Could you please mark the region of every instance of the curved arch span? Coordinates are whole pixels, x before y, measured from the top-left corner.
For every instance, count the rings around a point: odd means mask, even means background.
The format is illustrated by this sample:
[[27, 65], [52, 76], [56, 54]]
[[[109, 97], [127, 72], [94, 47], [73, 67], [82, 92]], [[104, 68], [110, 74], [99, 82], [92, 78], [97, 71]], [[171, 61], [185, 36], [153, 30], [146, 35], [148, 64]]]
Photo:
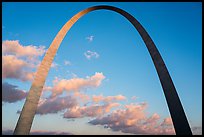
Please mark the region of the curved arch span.
[[131, 23], [139, 33], [141, 36], [150, 54], [152, 59], [161, 83], [164, 93], [168, 106], [172, 119], [176, 134], [182, 134], [191, 135], [192, 133], [189, 125], [184, 111], [181, 103], [172, 80], [161, 56], [154, 43], [146, 31], [140, 23], [131, 15], [125, 11], [116, 7], [110, 6], [101, 5], [99, 6], [94, 6], [81, 11], [72, 17], [61, 29], [56, 36], [52, 42], [43, 59], [38, 69], [35, 77], [24, 105], [16, 126], [14, 133], [15, 135], [20, 134], [29, 134], [32, 124], [37, 108], [38, 103], [40, 98], [45, 81], [49, 70], [56, 53], [62, 41], [69, 30], [76, 21], [84, 15], [92, 11], [103, 9], [114, 11], [120, 14], [130, 21]]

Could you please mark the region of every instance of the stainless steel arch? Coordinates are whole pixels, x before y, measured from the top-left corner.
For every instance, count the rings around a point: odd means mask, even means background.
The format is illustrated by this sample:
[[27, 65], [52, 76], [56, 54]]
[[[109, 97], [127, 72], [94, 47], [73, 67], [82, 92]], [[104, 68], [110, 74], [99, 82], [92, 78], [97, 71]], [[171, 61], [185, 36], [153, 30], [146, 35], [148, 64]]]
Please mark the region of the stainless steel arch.
[[138, 21], [131, 15], [125, 11], [116, 7], [110, 6], [100, 5], [102, 6], [96, 6], [88, 8], [78, 13], [71, 18], [62, 28], [58, 33], [51, 44], [44, 57], [38, 69], [35, 77], [24, 105], [16, 126], [14, 133], [16, 135], [21, 134], [21, 135], [25, 134], [29, 134], [36, 111], [37, 107], [42, 91], [47, 75], [55, 55], [60, 45], [66, 34], [72, 26], [79, 18], [88, 13], [95, 10], [105, 9], [114, 11], [124, 16], [128, 20], [129, 20], [139, 33], [144, 41], [153, 61], [155, 66], [162, 86], [167, 102], [172, 119], [176, 134], [182, 134], [191, 135], [192, 133], [185, 114], [181, 103], [177, 93], [174, 85], [168, 71], [162, 58], [154, 43], [146, 31]]

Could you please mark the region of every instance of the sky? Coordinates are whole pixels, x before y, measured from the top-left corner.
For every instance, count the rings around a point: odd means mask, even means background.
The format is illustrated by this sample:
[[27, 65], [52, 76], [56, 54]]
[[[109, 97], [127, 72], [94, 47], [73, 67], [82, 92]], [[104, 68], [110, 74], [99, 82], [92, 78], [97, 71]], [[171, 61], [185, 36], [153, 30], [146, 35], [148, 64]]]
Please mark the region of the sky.
[[[97, 10], [89, 13], [80, 18], [71, 28], [61, 43], [47, 77], [34, 120], [31, 129], [31, 134], [175, 134], [167, 104], [155, 67], [148, 51], [137, 30], [122, 16], [112, 11], [104, 10]], [[38, 67], [51, 43], [64, 24], [73, 16], [82, 10], [95, 5], [108, 5], [117, 7], [122, 9], [129, 13], [137, 19], [147, 31], [157, 47], [165, 63], [173, 81], [182, 104], [193, 134], [202, 134], [202, 37], [202, 2], [196, 2], [177, 3], [141, 2], [54, 2], [56, 3], [48, 2], [2, 2], [2, 129], [4, 134], [11, 134], [15, 128], [20, 113]]]

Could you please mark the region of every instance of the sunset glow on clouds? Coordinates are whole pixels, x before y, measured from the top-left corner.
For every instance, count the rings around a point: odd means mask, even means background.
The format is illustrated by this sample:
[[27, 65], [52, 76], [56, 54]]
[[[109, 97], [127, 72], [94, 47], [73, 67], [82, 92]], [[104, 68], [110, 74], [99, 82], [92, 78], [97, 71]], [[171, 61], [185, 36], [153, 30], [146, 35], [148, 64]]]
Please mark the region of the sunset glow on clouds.
[[[173, 124], [158, 76], [144, 43], [139, 34], [130, 23], [118, 14], [105, 10], [101, 10], [89, 14], [83, 17], [71, 28], [62, 42], [52, 63], [43, 88], [30, 134], [37, 135], [51, 135], [94, 134], [113, 135], [117, 134], [124, 135], [130, 134], [143, 135], [152, 135], [175, 134]], [[17, 122], [36, 73], [45, 54], [57, 32], [63, 25], [67, 21], [76, 13], [88, 7], [104, 4], [99, 2], [95, 3], [45, 3], [11, 3], [2, 2], [2, 9], [2, 107], [2, 134], [12, 134]], [[202, 61], [201, 57], [202, 41], [201, 35], [202, 4], [196, 3], [152, 3], [148, 4], [144, 3], [130, 3], [110, 2], [106, 4], [118, 7], [126, 11], [136, 18], [143, 25], [154, 41], [164, 60], [173, 80], [183, 106], [193, 134], [202, 134], [202, 92], [201, 75]], [[53, 6], [58, 10], [53, 14]]]
[[38, 57], [43, 55], [45, 52], [45, 47], [43, 46], [38, 47], [30, 45], [26, 46], [21, 45], [18, 40], [7, 40], [2, 42], [2, 77], [3, 79], [7, 78], [16, 79], [23, 81], [32, 81], [34, 77], [35, 72], [32, 72], [32, 68], [36, 68], [39, 64], [39, 60]]
[[34, 73], [34, 72], [29, 71], [29, 68], [33, 67], [31, 66], [33, 65], [21, 59], [18, 59], [16, 56], [12, 55], [5, 55], [3, 56], [2, 57], [2, 77], [3, 79], [7, 78], [18, 79], [22, 81], [32, 81]]
[[107, 103], [108, 102], [117, 101], [124, 100], [127, 98], [125, 96], [121, 95], [113, 96], [109, 96], [105, 97], [102, 95], [97, 95], [99, 96], [93, 95], [92, 100], [93, 98], [93, 101], [97, 103], [102, 101]]
[[[95, 125], [102, 125], [115, 131], [121, 131], [125, 133], [142, 134], [175, 134], [172, 123], [171, 118], [165, 118], [160, 124], [159, 121], [161, 120], [160, 116], [156, 113], [149, 117], [146, 115], [145, 111], [147, 107], [147, 103], [135, 104], [129, 104], [123, 105], [119, 102], [126, 100], [128, 98], [122, 95], [110, 96], [96, 95], [92, 95], [92, 97], [81, 92], [83, 89], [92, 88], [96, 88], [100, 86], [106, 77], [102, 72], [95, 72], [95, 74], [91, 76], [88, 76], [85, 78], [74, 77], [70, 79], [60, 79], [56, 77], [53, 81], [53, 86], [44, 86], [43, 93], [51, 92], [51, 96], [47, 98], [42, 98], [40, 99], [36, 114], [42, 115], [51, 114], [63, 113], [63, 118], [67, 119], [72, 118], [76, 118], [91, 117], [96, 119], [89, 121], [90, 124]], [[18, 41], [7, 41], [9, 40], [3, 42], [3, 53], [2, 57], [3, 63], [3, 72], [2, 79], [10, 78], [14, 78], [23, 81], [31, 81], [34, 72], [29, 71], [36, 65], [35, 62], [29, 62], [28, 58], [41, 56], [45, 51], [45, 49], [39, 48], [39, 49], [34, 46], [24, 46], [20, 45]], [[11, 103], [25, 98], [27, 94], [26, 92], [16, 89], [15, 90], [16, 86], [11, 85], [7, 83], [3, 83], [3, 101]], [[93, 56], [98, 57], [97, 53], [91, 52], [88, 53], [92, 53], [86, 57], [89, 59]], [[67, 92], [66, 96], [60, 97], [64, 90]], [[89, 101], [89, 105], [80, 105], [80, 103], [84, 103]], [[57, 64], [53, 62], [51, 67], [55, 68]], [[68, 65], [70, 63], [65, 60], [64, 65]], [[27, 57], [26, 59], [20, 58], [22, 56]], [[21, 53], [21, 49], [25, 49], [25, 51]], [[31, 56], [28, 53], [34, 51]], [[20, 110], [16, 112], [19, 114], [21, 112]], [[11, 94], [16, 96], [8, 96]], [[134, 96], [132, 98], [136, 98]]]
[[[88, 123], [95, 125], [105, 125], [115, 131], [121, 131], [126, 133], [143, 134], [174, 134], [172, 127], [172, 124], [169, 119], [165, 119], [163, 123], [158, 126], [158, 121], [160, 120], [160, 116], [158, 114], [154, 114], [149, 119], [144, 112], [147, 106], [147, 103], [137, 104], [131, 104], [122, 106], [126, 109], [121, 109], [122, 104], [119, 102], [127, 99], [125, 96], [121, 95], [112, 96], [94, 95], [91, 97], [83, 93], [79, 92], [84, 90], [82, 89], [89, 88], [96, 88], [100, 86], [102, 82], [106, 77], [102, 72], [97, 72], [93, 75], [85, 78], [80, 78], [76, 77], [69, 79], [60, 79], [56, 78], [53, 82], [53, 87], [50, 86], [44, 87], [44, 91], [52, 93], [52, 96], [40, 100], [36, 114], [44, 115], [53, 113], [56, 114], [59, 112], [63, 112], [63, 118], [79, 118], [88, 117], [97, 118]], [[20, 58], [18, 58], [22, 56], [27, 57], [36, 57], [41, 55], [44, 53], [44, 49], [39, 49], [34, 46], [24, 46], [20, 45], [18, 41], [4, 41], [2, 45], [3, 47], [3, 74], [2, 78], [13, 78], [18, 79], [24, 81], [31, 80], [31, 77], [28, 76], [34, 72], [30, 72], [32, 62]], [[15, 90], [16, 86], [11, 85], [7, 83], [3, 83], [3, 101], [11, 103], [25, 98], [27, 94], [26, 92], [16, 89]], [[64, 92], [62, 91], [66, 91], [68, 92], [66, 96], [62, 97], [58, 96]], [[83, 102], [89, 102], [89, 105], [79, 105]], [[25, 51], [21, 52], [21, 49], [25, 49]], [[74, 94], [69, 94], [70, 92], [74, 92]], [[28, 52], [32, 52], [31, 56]], [[40, 53], [36, 52], [40, 50]], [[63, 64], [67, 66], [67, 63]], [[20, 114], [20, 111], [16, 112]], [[110, 110], [115, 109], [112, 111]]]
[[107, 104], [101, 105], [96, 104], [89, 106], [77, 106], [72, 108], [68, 110], [64, 113], [64, 118], [75, 118], [90, 117], [97, 117], [101, 116], [106, 113], [110, 112], [111, 109], [115, 107], [118, 107], [119, 105], [119, 103], [109, 103], [111, 104]]
[[79, 91], [81, 89], [91, 87], [96, 87], [100, 86], [101, 82], [105, 77], [103, 74], [104, 73], [100, 73], [96, 72], [95, 75], [94, 75], [90, 77], [84, 78], [86, 79], [80, 78], [73, 78], [68, 80], [64, 79], [63, 79], [56, 83], [52, 89], [52, 93], [53, 95], [60, 94], [64, 91], [64, 90], [68, 92], [71, 91]]
[[56, 113], [65, 109], [70, 108], [71, 108], [77, 105], [76, 99], [71, 96], [67, 96], [65, 97], [55, 97], [47, 99], [44, 99], [40, 100], [37, 111], [37, 114], [42, 114], [40, 115], [51, 113]]
[[43, 46], [36, 46], [30, 45], [24, 46], [20, 44], [18, 40], [7, 40], [2, 42], [2, 52], [5, 54], [13, 54], [17, 56], [18, 57], [22, 57], [24, 56], [29, 57], [33, 57], [42, 56], [45, 52], [45, 47]]
[[114, 110], [112, 113], [106, 116], [99, 118], [97, 118], [89, 122], [90, 124], [97, 125], [103, 125], [107, 128], [110, 128], [115, 131], [121, 131], [126, 133], [141, 134], [175, 134], [172, 123], [168, 123], [166, 119], [164, 120], [166, 121], [161, 124], [159, 123], [160, 117], [159, 115], [155, 113], [150, 117], [148, 118], [145, 113], [144, 110], [146, 109], [147, 105], [146, 103], [143, 103], [139, 104], [133, 104], [125, 105], [123, 109]]

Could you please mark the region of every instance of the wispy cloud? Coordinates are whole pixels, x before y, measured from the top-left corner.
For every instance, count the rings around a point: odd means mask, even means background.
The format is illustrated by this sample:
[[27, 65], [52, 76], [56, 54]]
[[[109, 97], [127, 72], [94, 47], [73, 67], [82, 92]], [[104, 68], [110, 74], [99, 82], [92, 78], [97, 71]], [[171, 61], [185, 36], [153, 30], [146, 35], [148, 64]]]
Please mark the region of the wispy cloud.
[[139, 97], [134, 96], [133, 97], [132, 95], [131, 100], [135, 100]]
[[60, 65], [54, 62], [52, 62], [51, 67], [51, 68], [55, 68], [58, 69], [56, 68]]
[[100, 55], [96, 52], [88, 50], [89, 51], [87, 51], [84, 53], [85, 57], [89, 60], [92, 58], [98, 58], [99, 56]]
[[65, 60], [64, 63], [65, 66], [67, 66], [71, 65], [71, 62], [67, 60]]
[[77, 74], [76, 74], [72, 72], [71, 73], [71, 77], [73, 78], [77, 78], [78, 77]]
[[4, 102], [13, 103], [19, 101], [23, 99], [27, 96], [27, 92], [23, 91], [24, 90], [17, 89], [17, 86], [9, 84], [10, 83], [2, 83], [2, 101]]
[[93, 95], [92, 98], [93, 101], [97, 103], [99, 102], [103, 102], [107, 103], [117, 101], [125, 100], [126, 98], [126, 97], [122, 95], [110, 96], [106, 96], [106, 97], [102, 95], [98, 95], [97, 97], [97, 95]]
[[95, 37], [91, 35], [91, 36], [86, 37], [86, 39], [90, 42], [92, 42], [94, 38]]

